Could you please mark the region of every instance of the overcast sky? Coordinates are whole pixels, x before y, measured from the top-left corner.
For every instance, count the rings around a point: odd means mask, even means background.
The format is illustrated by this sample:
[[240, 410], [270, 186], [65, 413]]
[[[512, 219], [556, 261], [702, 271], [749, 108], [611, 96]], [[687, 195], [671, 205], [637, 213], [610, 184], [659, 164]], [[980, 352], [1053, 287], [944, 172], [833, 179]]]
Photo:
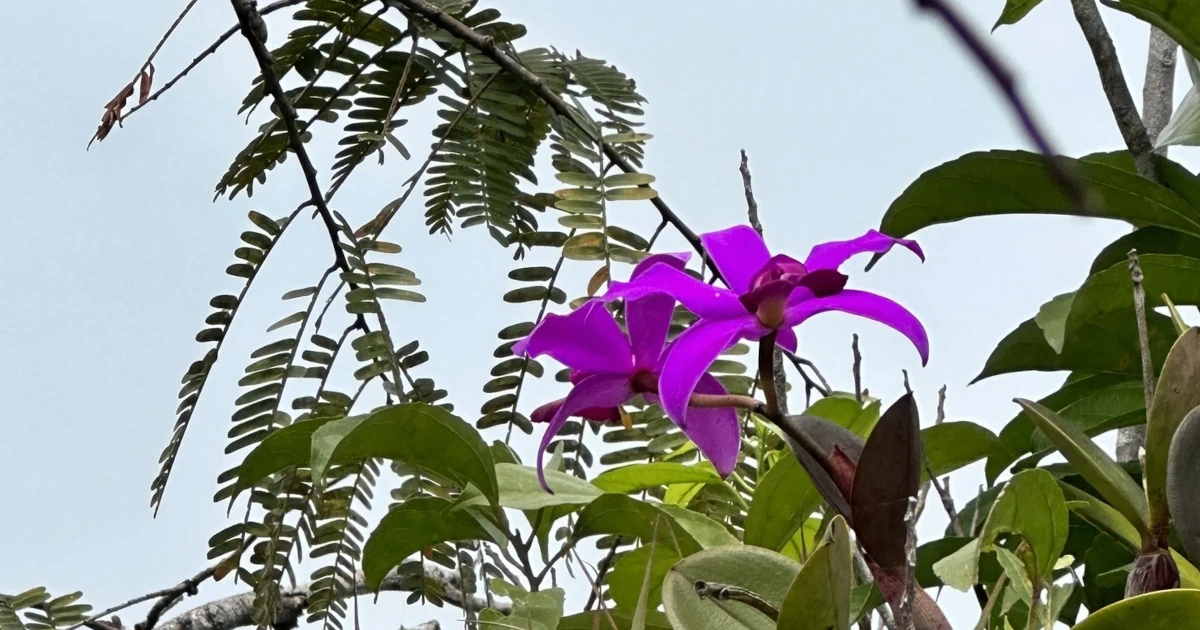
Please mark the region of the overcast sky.
[[[1, 215], [0, 292], [10, 301], [0, 320], [9, 340], [0, 360], [5, 405], [0, 452], [6, 516], [0, 523], [0, 593], [46, 584], [55, 594], [80, 589], [97, 609], [176, 583], [205, 566], [206, 539], [226, 524], [224, 506], [211, 503], [216, 474], [231, 463], [221, 457], [239, 375], [267, 325], [288, 311], [276, 299], [287, 289], [306, 286], [330, 263], [328, 243], [315, 222], [290, 235], [237, 323], [195, 417], [160, 515], [152, 520], [147, 490], [173, 423], [180, 374], [203, 350], [193, 340], [214, 294], [236, 291], [236, 281], [223, 273], [250, 209], [283, 216], [307, 196], [294, 159], [277, 168], [255, 198], [212, 202], [213, 186], [255, 130], [235, 114], [255, 69], [245, 41], [238, 36], [163, 98], [85, 153], [104, 104], [129, 80], [184, 2], [62, 0], [0, 3], [0, 54], [8, 87], [0, 142], [6, 209]], [[877, 225], [888, 204], [921, 172], [972, 150], [1027, 147], [998, 94], [940, 26], [902, 0], [871, 3], [756, 2], [737, 7], [721, 2], [571, 2], [483, 0], [529, 28], [523, 47], [549, 45], [609, 60], [636, 79], [647, 100], [648, 163], [663, 197], [700, 233], [745, 220], [737, 150], [748, 150], [763, 222], [772, 248], [801, 257], [817, 241], [849, 238]], [[1014, 413], [1013, 396], [1035, 398], [1056, 388], [1061, 375], [1000, 376], [967, 388], [995, 343], [1052, 296], [1078, 287], [1098, 248], [1128, 230], [1120, 224], [1069, 218], [999, 217], [934, 228], [917, 234], [929, 262], [896, 252], [869, 274], [854, 273], [853, 286], [881, 291], [911, 308], [931, 331], [932, 359], [925, 369], [904, 338], [881, 326], [839, 315], [817, 317], [801, 330], [801, 347], [842, 390], [850, 388], [850, 334], [861, 333], [865, 383], [889, 401], [902, 392], [900, 369], [908, 369], [928, 422], [940, 385], [949, 385], [948, 418], [977, 421], [997, 432]], [[481, 231], [456, 232], [452, 240], [425, 235], [421, 208], [413, 202], [386, 233], [406, 248], [397, 261], [421, 275], [429, 302], [392, 310], [399, 341], [419, 338], [432, 357], [420, 375], [435, 377], [468, 420], [476, 419], [499, 328], [532, 317], [529, 308], [502, 303], [510, 257]], [[1084, 41], [1065, 2], [1044, 3], [1017, 27], [1004, 27], [989, 38], [1011, 62], [1056, 143], [1069, 155], [1123, 148]], [[369, 161], [340, 194], [335, 207], [359, 224], [398, 194], [416, 166], [392, 154], [383, 168]], [[172, 75], [234, 22], [228, 1], [201, 1], [156, 61], [159, 80]], [[1134, 92], [1140, 101], [1148, 27], [1126, 15], [1102, 9]], [[404, 608], [402, 595], [388, 594], [364, 619], [364, 626], [385, 630], [435, 617], [452, 628], [458, 612]], [[399, 132], [417, 157], [429, 148], [428, 110]], [[943, 595], [955, 627], [974, 622], [979, 610], [969, 595]], [[627, 204], [614, 211], [619, 224], [654, 226], [649, 204]], [[1002, 2], [960, 2], [980, 28], [991, 27]], [[953, 481], [960, 504], [972, 497], [983, 476], [979, 464]], [[341, 123], [326, 133], [315, 154], [324, 173]], [[945, 526], [945, 516], [931, 506], [921, 531], [927, 541]], [[241, 589], [227, 582], [206, 585], [190, 605]], [[593, 268], [578, 263], [568, 270], [576, 296]], [[524, 399], [530, 406], [563, 390], [539, 383]], [[290, 25], [275, 15], [271, 44], [281, 43]], [[1174, 148], [1172, 156], [1195, 168], [1194, 153]], [[662, 249], [685, 248], [672, 234]], [[1177, 99], [1188, 88], [1180, 72]]]

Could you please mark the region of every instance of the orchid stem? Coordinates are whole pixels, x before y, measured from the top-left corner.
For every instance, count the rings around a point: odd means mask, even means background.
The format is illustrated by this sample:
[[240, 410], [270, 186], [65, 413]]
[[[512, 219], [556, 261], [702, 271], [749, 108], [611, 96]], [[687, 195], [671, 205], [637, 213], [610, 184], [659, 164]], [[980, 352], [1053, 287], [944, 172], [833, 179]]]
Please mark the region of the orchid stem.
[[780, 417], [779, 399], [774, 377], [775, 353], [777, 331], [772, 331], [759, 341], [759, 382], [766, 401], [765, 416], [772, 419]]

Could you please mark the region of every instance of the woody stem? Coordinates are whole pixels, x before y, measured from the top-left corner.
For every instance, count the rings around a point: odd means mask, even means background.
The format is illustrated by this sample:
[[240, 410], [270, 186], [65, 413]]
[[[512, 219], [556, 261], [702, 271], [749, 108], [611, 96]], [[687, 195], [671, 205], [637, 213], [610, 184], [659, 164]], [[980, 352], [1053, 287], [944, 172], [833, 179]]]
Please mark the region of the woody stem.
[[760, 386], [766, 400], [766, 408], [762, 414], [772, 419], [780, 417], [779, 399], [774, 376], [774, 362], [777, 331], [772, 331], [760, 340], [759, 345], [758, 377]]

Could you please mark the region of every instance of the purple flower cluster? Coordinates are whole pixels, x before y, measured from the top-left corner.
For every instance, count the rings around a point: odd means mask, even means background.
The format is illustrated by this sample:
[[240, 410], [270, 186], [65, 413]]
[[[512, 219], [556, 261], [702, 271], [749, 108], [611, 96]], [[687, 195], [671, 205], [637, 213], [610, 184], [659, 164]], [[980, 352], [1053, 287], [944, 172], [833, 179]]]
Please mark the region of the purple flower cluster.
[[[914, 315], [893, 301], [873, 293], [845, 289], [847, 277], [838, 270], [846, 260], [859, 253], [884, 254], [897, 243], [925, 259], [919, 246], [913, 241], [889, 237], [873, 230], [853, 240], [830, 242], [815, 246], [803, 263], [785, 255], [771, 255], [759, 233], [746, 225], [701, 235], [702, 243], [728, 288], [712, 286], [684, 272], [688, 254], [662, 254], [650, 256], [637, 265], [629, 282], [613, 282], [604, 297], [588, 301], [569, 315], [547, 315], [531, 334], [513, 347], [514, 354], [534, 357], [547, 354], [571, 369], [572, 391], [563, 399], [543, 405], [530, 416], [533, 421], [549, 423], [538, 450], [537, 467], [544, 488], [543, 457], [550, 442], [572, 415], [595, 421], [619, 421], [619, 408], [640, 394], [650, 403], [657, 403], [711, 462], [720, 476], [728, 475], [736, 465], [740, 442], [737, 416], [732, 408], [688, 408], [694, 394], [726, 394], [720, 382], [706, 371], [720, 353], [742, 340], [758, 341], [773, 334], [778, 346], [794, 352], [798, 344], [794, 327], [820, 312], [839, 311], [878, 321], [905, 335], [916, 347], [924, 364], [928, 358], [928, 340], [924, 328]], [[698, 316], [699, 320], [668, 344], [668, 332], [676, 301]], [[624, 299], [626, 331], [622, 330], [603, 304]]]

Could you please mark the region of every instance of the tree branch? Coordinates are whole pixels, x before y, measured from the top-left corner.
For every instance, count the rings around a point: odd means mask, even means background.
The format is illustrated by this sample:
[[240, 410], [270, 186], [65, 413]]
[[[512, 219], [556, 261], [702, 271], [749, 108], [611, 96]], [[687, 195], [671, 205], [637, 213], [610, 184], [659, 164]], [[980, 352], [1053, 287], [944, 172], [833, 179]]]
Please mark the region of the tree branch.
[[1071, 0], [1075, 17], [1091, 50], [1099, 75], [1102, 88], [1108, 100], [1116, 122], [1126, 145], [1134, 159], [1135, 166], [1139, 174], [1153, 181], [1160, 180], [1153, 154], [1152, 138], [1143, 122], [1126, 82], [1115, 47], [1094, 0]]
[[917, 8], [936, 13], [972, 54], [1005, 96], [1012, 111], [1017, 115], [1028, 138], [1044, 157], [1051, 176], [1077, 208], [1093, 207], [1091, 191], [1084, 186], [1080, 179], [1063, 164], [1018, 89], [1012, 74], [985, 42], [945, 0], [913, 0]]
[[[1152, 25], [1150, 32], [1145, 79], [1143, 93], [1143, 121], [1152, 145], [1170, 120], [1173, 109], [1173, 93], [1178, 45], [1171, 37]], [[1167, 148], [1164, 147], [1158, 151], [1165, 156]]]
[[[231, 630], [255, 625], [253, 614], [255, 596], [253, 592], [246, 592], [207, 603], [177, 616], [158, 626], [158, 630]], [[458, 607], [468, 606], [475, 611], [489, 607], [483, 597], [464, 594], [457, 573], [432, 562], [424, 562], [424, 584], [432, 583], [439, 589], [442, 599]], [[312, 587], [310, 583], [293, 590], [281, 590], [275, 619], [280, 628], [298, 622], [304, 612]], [[413, 590], [412, 580], [393, 572], [384, 579], [379, 588], [379, 592], [395, 591], [400, 592]], [[353, 589], [346, 589], [347, 595], [370, 593], [364, 578], [359, 572]], [[511, 613], [512, 605], [509, 600], [496, 598], [492, 603], [492, 608], [506, 614]]]
[[[241, 28], [240, 23], [231, 27], [223, 33], [207, 48], [198, 55], [181, 71], [157, 90], [119, 117], [117, 124], [122, 123], [135, 113], [159, 98], [163, 94], [187, 75], [205, 59], [213, 54]], [[259, 8], [259, 15], [266, 15], [275, 11], [303, 3], [306, 0], [279, 0]]]
[[[1149, 412], [1155, 387], [1153, 361], [1150, 353], [1146, 315], [1145, 294], [1143, 286], [1144, 276], [1136, 250], [1130, 250], [1128, 254], [1130, 275], [1133, 287], [1133, 298], [1138, 335], [1143, 377], [1145, 407]], [[1135, 427], [1126, 427], [1138, 431], [1128, 431], [1124, 436], [1126, 440], [1118, 440], [1117, 449], [1117, 457], [1119, 461], [1138, 461], [1138, 451], [1145, 443], [1145, 424]]]
[[[598, 144], [607, 158], [628, 174], [637, 172], [636, 168], [610, 144], [598, 137], [593, 137], [590, 131], [575, 118], [571, 107], [559, 96], [549, 89], [539, 77], [525, 67], [517, 60], [498, 48], [492, 38], [481, 34], [425, 0], [382, 0], [385, 4], [402, 12], [409, 11], [416, 13], [478, 50], [497, 64], [523, 82], [558, 115], [570, 121], [583, 131], [590, 139]], [[664, 220], [668, 221], [689, 243], [697, 252], [704, 253], [704, 247], [698, 235], [680, 219], [661, 197], [656, 196], [650, 200]], [[719, 272], [710, 259], [706, 259], [711, 271], [719, 277]]]

